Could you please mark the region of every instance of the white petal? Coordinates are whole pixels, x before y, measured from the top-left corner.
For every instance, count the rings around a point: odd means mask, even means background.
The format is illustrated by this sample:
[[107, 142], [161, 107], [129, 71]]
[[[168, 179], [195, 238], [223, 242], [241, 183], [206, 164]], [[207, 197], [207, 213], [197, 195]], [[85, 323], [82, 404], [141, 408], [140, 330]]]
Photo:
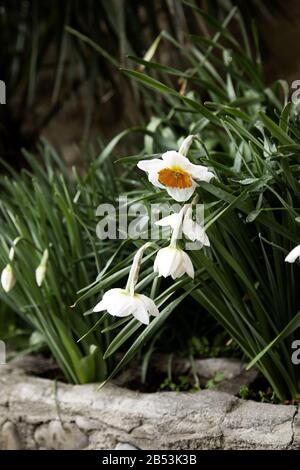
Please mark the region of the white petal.
[[135, 296], [133, 301], [134, 309], [132, 313], [135, 318], [139, 321], [144, 324], [149, 324], [149, 315], [145, 305], [143, 301], [137, 298], [137, 296]]
[[171, 264], [170, 262], [172, 255], [171, 251], [170, 253], [169, 251], [169, 247], [165, 247], [167, 248], [163, 248], [158, 251], [154, 262], [154, 272], [158, 272], [159, 276], [163, 276], [165, 277], [169, 275], [169, 268]]
[[189, 165], [188, 170], [192, 177], [193, 178], [199, 181], [203, 181], [208, 182], [214, 177], [215, 177], [214, 173], [210, 172], [205, 166], [201, 165], [195, 165], [189, 162]]
[[192, 241], [199, 240], [199, 227], [201, 230], [201, 227], [192, 220], [185, 217], [183, 223], [182, 230], [185, 236], [191, 240]]
[[98, 303], [97, 303], [93, 310], [93, 312], [98, 312], [106, 310], [107, 306], [104, 300], [103, 299]]
[[197, 185], [193, 180], [191, 188], [175, 188], [167, 187], [165, 188], [170, 196], [175, 200], [178, 202], [183, 202], [189, 200], [193, 194]]
[[198, 241], [203, 245], [205, 246], [210, 247], [210, 241], [204, 229], [200, 226], [200, 229]]
[[160, 189], [165, 189], [165, 187], [161, 182], [160, 184], [159, 177], [159, 170], [157, 171], [150, 171], [148, 174], [148, 179], [150, 183], [157, 187], [162, 188]]
[[155, 303], [152, 299], [142, 294], [138, 294], [139, 298], [142, 300], [145, 305], [146, 308], [150, 315], [154, 316], [158, 316], [159, 315], [159, 311], [158, 308]]
[[194, 268], [191, 260], [189, 256], [183, 250], [182, 254], [183, 253], [185, 268], [186, 273], [192, 278], [194, 279]]
[[103, 298], [111, 298], [116, 295], [122, 294], [126, 294], [126, 293], [125, 289], [117, 288], [113, 288], [109, 290], [104, 294]]
[[147, 160], [142, 160], [137, 163], [138, 168], [142, 170], [147, 172], [154, 171], [158, 171], [163, 167], [165, 167], [165, 165], [161, 159], [151, 159]]
[[120, 294], [117, 296], [115, 298], [107, 307], [107, 309], [108, 313], [114, 316], [120, 317], [124, 317], [129, 315], [133, 313], [132, 296], [131, 296], [127, 293], [125, 294]]
[[154, 272], [157, 272], [160, 276], [164, 275], [162, 273], [162, 269], [165, 265], [165, 261], [167, 261], [167, 257], [165, 255], [165, 248], [158, 250], [154, 263], [154, 268], [153, 266]]
[[107, 309], [108, 313], [113, 316], [121, 317], [125, 317], [131, 315], [133, 312], [133, 307], [130, 301], [130, 300], [127, 299], [127, 303], [126, 301], [123, 305], [117, 304], [119, 305], [110, 305]]
[[186, 237], [187, 236], [190, 240], [195, 241], [199, 241], [202, 245], [209, 246], [210, 246], [210, 242], [208, 237], [203, 227], [192, 219], [192, 208], [188, 206], [183, 222], [182, 230]]
[[177, 267], [180, 263], [180, 256], [177, 249], [175, 248], [165, 247], [163, 253], [161, 253], [160, 264], [160, 273], [163, 277], [167, 277], [172, 274], [172, 273]]
[[105, 310], [110, 314], [114, 316], [128, 316], [131, 312], [132, 307], [131, 306], [131, 298], [124, 289], [116, 288], [111, 289], [105, 293], [102, 299], [95, 307], [93, 311], [98, 312]]
[[190, 162], [188, 158], [187, 158], [175, 151], [166, 151], [162, 156], [162, 158], [164, 162], [164, 166], [167, 167], [178, 167], [185, 171], [187, 170], [190, 164]]
[[181, 277], [185, 274], [186, 270], [185, 269], [185, 265], [184, 260], [181, 253], [182, 250], [178, 250], [178, 256], [176, 262], [177, 260], [176, 266], [174, 263], [174, 268], [172, 271], [171, 276], [173, 280], [174, 280]]
[[118, 288], [114, 288], [109, 290], [103, 295], [103, 301], [104, 301], [108, 304], [110, 304], [115, 303], [116, 299], [120, 299], [118, 298], [124, 299], [126, 294], [126, 292], [124, 289]]
[[285, 261], [289, 263], [294, 263], [298, 257], [299, 259], [300, 257], [300, 245], [298, 245], [289, 253], [285, 259]]
[[210, 246], [210, 242], [208, 237], [204, 229], [201, 225], [190, 219], [185, 218], [183, 222], [183, 226], [182, 228], [184, 235], [192, 241], [199, 241], [202, 245], [209, 246]]
[[153, 159], [151, 160], [142, 160], [138, 162], [137, 166], [142, 170], [147, 172], [148, 174], [148, 180], [154, 185], [160, 188], [164, 189], [166, 187], [159, 182], [158, 177], [159, 171], [163, 169], [166, 166], [162, 159]]
[[177, 225], [179, 222], [180, 217], [181, 219], [181, 214], [179, 213], [175, 213], [163, 218], [155, 223], [156, 225], [161, 226], [169, 226], [174, 229]]
[[171, 247], [167, 247], [158, 251], [155, 261], [154, 266], [154, 271], [159, 273], [159, 276], [167, 277], [170, 276], [175, 279], [184, 275], [186, 271], [184, 258], [182, 256], [183, 250]]

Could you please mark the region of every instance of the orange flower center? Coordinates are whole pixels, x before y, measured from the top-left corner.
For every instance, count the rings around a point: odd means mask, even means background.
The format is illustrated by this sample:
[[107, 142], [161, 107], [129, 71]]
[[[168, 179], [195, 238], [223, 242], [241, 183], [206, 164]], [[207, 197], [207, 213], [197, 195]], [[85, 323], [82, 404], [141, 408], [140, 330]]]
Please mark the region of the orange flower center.
[[158, 179], [160, 183], [168, 187], [175, 188], [179, 188], [181, 189], [186, 188], [190, 188], [192, 185], [192, 180], [190, 175], [179, 167], [173, 167], [169, 168], [165, 168], [158, 172]]

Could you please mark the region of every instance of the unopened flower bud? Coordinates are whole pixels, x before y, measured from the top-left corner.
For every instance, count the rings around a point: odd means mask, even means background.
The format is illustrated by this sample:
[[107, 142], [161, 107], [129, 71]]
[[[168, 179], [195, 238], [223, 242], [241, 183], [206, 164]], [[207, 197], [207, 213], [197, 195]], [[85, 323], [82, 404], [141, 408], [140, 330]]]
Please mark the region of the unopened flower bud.
[[13, 271], [12, 266], [9, 264], [7, 264], [5, 268], [3, 270], [1, 274], [1, 283], [4, 290], [7, 293], [12, 290], [16, 282], [16, 278]]
[[46, 275], [47, 265], [49, 255], [48, 250], [49, 249], [46, 249], [43, 254], [41, 261], [35, 272], [36, 282], [39, 287], [41, 287]]
[[179, 154], [184, 155], [182, 156], [187, 156], [187, 154], [191, 145], [193, 141], [196, 137], [196, 135], [189, 135], [189, 136], [185, 138], [181, 145], [179, 150]]

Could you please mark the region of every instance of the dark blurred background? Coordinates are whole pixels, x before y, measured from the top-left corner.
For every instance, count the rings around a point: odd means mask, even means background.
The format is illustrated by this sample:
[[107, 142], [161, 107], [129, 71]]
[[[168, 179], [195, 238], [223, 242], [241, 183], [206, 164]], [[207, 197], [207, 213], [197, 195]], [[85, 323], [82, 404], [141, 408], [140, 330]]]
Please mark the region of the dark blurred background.
[[[20, 148], [26, 147], [33, 152], [40, 137], [45, 137], [70, 164], [79, 161], [82, 148], [99, 136], [104, 142], [126, 127], [140, 124], [150, 117], [151, 108], [146, 108], [139, 90], [120, 72], [119, 67], [136, 67], [126, 56], [131, 55], [143, 57], [160, 32], [167, 31], [181, 44], [187, 44], [187, 33], [210, 36], [210, 27], [180, 0], [0, 0], [0, 79], [5, 81], [7, 89], [7, 105], [0, 105], [0, 156], [18, 168], [24, 164]], [[259, 33], [263, 61], [267, 82], [280, 78], [291, 81], [300, 77], [300, 60], [297, 53], [300, 36], [300, 2], [296, 0], [196, 0], [193, 2], [218, 20], [223, 20], [233, 4], [238, 6], [245, 21], [246, 28], [251, 29], [252, 19], [256, 22]], [[156, 62], [174, 66], [182, 66], [183, 60], [176, 48], [167, 41], [161, 40], [154, 57]], [[70, 27], [84, 36], [80, 39], [65, 26]], [[94, 44], [87, 42], [88, 37]]]

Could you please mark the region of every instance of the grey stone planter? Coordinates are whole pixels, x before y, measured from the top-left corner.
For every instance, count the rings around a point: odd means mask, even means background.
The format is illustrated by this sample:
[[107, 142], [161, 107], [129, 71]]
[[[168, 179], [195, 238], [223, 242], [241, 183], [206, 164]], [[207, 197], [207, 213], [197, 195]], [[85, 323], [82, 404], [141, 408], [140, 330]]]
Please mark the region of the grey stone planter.
[[300, 417], [296, 406], [274, 405], [241, 400], [234, 396], [236, 389], [251, 380], [251, 376], [244, 373], [239, 362], [230, 360], [208, 359], [197, 363], [198, 371], [211, 376], [213, 371], [222, 370], [227, 378], [217, 389], [191, 393], [163, 392], [148, 394], [131, 391], [114, 384], [109, 385], [98, 393], [94, 384], [75, 386], [59, 383], [55, 401], [54, 382], [50, 380], [27, 375], [24, 366], [0, 366], [0, 449], [101, 449], [128, 448], [129, 445], [144, 449], [300, 449]]

